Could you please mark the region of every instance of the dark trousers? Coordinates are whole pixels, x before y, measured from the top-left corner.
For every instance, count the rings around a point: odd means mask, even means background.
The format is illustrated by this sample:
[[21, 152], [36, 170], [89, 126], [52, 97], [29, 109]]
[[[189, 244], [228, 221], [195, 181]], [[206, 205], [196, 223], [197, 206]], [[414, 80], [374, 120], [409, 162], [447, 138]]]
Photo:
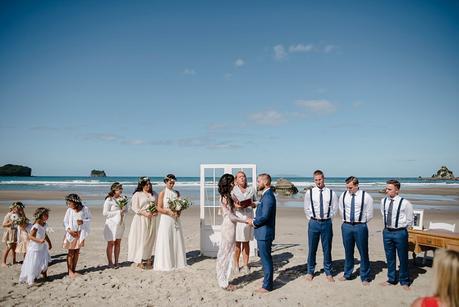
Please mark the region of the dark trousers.
[[343, 223], [341, 227], [342, 233], [343, 243], [345, 251], [344, 278], [350, 279], [354, 266], [354, 251], [356, 245], [360, 255], [360, 277], [362, 281], [370, 281], [370, 265], [368, 251], [368, 229], [367, 224], [357, 224], [353, 225], [351, 224]]
[[319, 221], [311, 219], [310, 218], [308, 226], [308, 248], [307, 273], [313, 275], [314, 273], [316, 262], [316, 256], [319, 240], [321, 240], [324, 257], [324, 271], [327, 276], [332, 275], [332, 259], [331, 255], [332, 243], [333, 232], [331, 219], [324, 221]]
[[264, 275], [263, 284], [263, 288], [270, 291], [273, 289], [273, 264], [271, 252], [272, 250], [272, 240], [257, 240], [257, 243], [259, 251], [259, 255], [262, 263], [262, 267]]
[[396, 271], [396, 254], [397, 252], [400, 264], [399, 279], [401, 285], [409, 285], [410, 283], [408, 269], [408, 233], [406, 229], [391, 231], [384, 229], [383, 234], [383, 239], [385, 252], [387, 261], [388, 273], [388, 282], [392, 284], [397, 284]]

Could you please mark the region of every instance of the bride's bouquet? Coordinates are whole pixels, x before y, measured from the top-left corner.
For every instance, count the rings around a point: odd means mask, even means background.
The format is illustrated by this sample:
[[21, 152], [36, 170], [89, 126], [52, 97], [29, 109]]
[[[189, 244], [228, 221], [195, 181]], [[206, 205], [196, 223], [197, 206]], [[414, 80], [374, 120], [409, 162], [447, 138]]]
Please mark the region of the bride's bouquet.
[[129, 201], [127, 196], [123, 196], [123, 197], [116, 200], [115, 201], [118, 206], [120, 209], [121, 210], [122, 210], [127, 206], [128, 202]]
[[157, 203], [154, 201], [149, 201], [146, 210], [147, 211], [151, 213], [155, 213], [157, 210]]
[[169, 206], [169, 210], [170, 209], [175, 212], [180, 212], [188, 208], [192, 205], [192, 202], [188, 199], [182, 199], [176, 198], [178, 199], [170, 200], [168, 202]]

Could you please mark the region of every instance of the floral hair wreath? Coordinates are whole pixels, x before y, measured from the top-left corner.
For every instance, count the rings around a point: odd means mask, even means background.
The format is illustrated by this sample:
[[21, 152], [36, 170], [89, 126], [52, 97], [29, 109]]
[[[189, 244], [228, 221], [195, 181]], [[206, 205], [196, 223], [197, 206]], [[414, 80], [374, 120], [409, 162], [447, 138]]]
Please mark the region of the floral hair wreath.
[[120, 183], [114, 183], [111, 187], [111, 191], [115, 191], [122, 188], [122, 184]]
[[35, 213], [34, 216], [35, 220], [41, 219], [43, 216], [44, 215], [48, 215], [50, 210], [46, 208], [38, 208]]
[[145, 182], [150, 181], [150, 178], [146, 176], [142, 176], [144, 177], [140, 177], [138, 182], [141, 183]]
[[18, 201], [19, 202], [13, 202], [9, 207], [9, 209], [17, 208], [21, 208], [24, 209], [25, 207], [23, 203]]
[[66, 202], [67, 201], [69, 201], [79, 204], [83, 203], [81, 201], [81, 198], [76, 194], [70, 194], [65, 197]]

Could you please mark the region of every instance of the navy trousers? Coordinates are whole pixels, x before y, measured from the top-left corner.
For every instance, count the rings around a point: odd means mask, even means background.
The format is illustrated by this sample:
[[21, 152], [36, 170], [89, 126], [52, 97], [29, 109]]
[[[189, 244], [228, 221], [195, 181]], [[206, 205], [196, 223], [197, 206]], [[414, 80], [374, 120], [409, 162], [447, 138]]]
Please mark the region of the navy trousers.
[[331, 219], [324, 221], [319, 221], [311, 219], [310, 218], [308, 226], [308, 248], [307, 273], [313, 275], [315, 270], [316, 262], [316, 255], [318, 247], [319, 240], [321, 240], [323, 253], [324, 257], [324, 271], [327, 276], [332, 275], [332, 259], [331, 255], [332, 243], [333, 232]]
[[360, 255], [360, 277], [362, 281], [370, 281], [370, 266], [368, 250], [368, 229], [367, 224], [357, 224], [353, 225], [351, 224], [343, 223], [341, 227], [342, 233], [343, 243], [345, 251], [344, 277], [349, 280], [353, 271], [354, 265], [354, 250], [356, 245]]
[[388, 273], [388, 282], [392, 284], [397, 284], [396, 271], [396, 254], [397, 252], [400, 264], [399, 279], [401, 285], [409, 285], [410, 283], [408, 269], [408, 232], [406, 229], [391, 231], [384, 229], [383, 232], [383, 239], [385, 252], [387, 261]]
[[264, 275], [263, 284], [263, 288], [270, 291], [273, 290], [273, 264], [271, 252], [272, 250], [272, 240], [257, 240], [257, 243], [259, 251], [259, 255], [262, 263], [262, 267]]

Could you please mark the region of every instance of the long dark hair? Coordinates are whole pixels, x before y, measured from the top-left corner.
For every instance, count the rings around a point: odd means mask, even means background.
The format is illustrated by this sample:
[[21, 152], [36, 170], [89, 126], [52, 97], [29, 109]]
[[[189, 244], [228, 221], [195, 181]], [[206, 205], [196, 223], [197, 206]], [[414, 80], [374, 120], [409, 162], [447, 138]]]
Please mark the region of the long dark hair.
[[111, 186], [110, 191], [105, 198], [105, 199], [109, 198], [113, 198], [115, 194], [115, 191], [121, 188], [122, 188], [122, 184], [118, 182], [114, 182]]
[[226, 199], [226, 203], [232, 211], [234, 208], [234, 202], [231, 196], [231, 192], [233, 188], [234, 184], [234, 176], [231, 174], [225, 174], [219, 179], [218, 186], [218, 191], [221, 196], [221, 197]]
[[151, 185], [150, 179], [147, 177], [140, 177], [138, 183], [138, 184], [133, 194], [135, 194], [137, 192], [141, 192], [146, 185]]

